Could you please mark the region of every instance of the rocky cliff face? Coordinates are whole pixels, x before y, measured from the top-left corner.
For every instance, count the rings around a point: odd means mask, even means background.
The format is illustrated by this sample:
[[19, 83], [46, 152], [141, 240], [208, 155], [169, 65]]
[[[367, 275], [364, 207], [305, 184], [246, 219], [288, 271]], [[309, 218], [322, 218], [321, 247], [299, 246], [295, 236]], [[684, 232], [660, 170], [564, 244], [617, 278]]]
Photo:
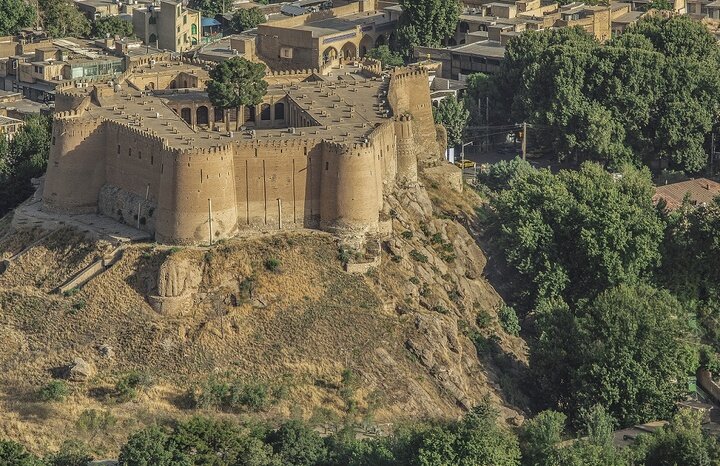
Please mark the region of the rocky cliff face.
[[[347, 273], [345, 265], [370, 260], [326, 233], [302, 232], [252, 236], [222, 243], [212, 248], [165, 248], [147, 244], [130, 246], [117, 263], [78, 290], [61, 295], [51, 291], [98, 256], [106, 246], [88, 244], [78, 235], [65, 234], [63, 241], [25, 232], [9, 232], [0, 243], [0, 249], [7, 258], [31, 246], [0, 274], [0, 335], [8, 336], [0, 357], [0, 437], [9, 436], [35, 445], [40, 450], [53, 448], [66, 436], [83, 436], [74, 422], [84, 409], [107, 410], [120, 420], [112, 432], [88, 440], [100, 451], [112, 452], [119, 439], [140, 425], [197, 413], [182, 401], [189, 389], [203, 386], [210, 378], [282, 385], [285, 393], [276, 403], [257, 412], [231, 410], [222, 415], [248, 415], [270, 420], [290, 416], [303, 416], [319, 423], [338, 422], [340, 418], [377, 423], [432, 417], [454, 418], [486, 396], [497, 404], [508, 422], [519, 422], [523, 400], [518, 386], [525, 358], [524, 342], [503, 332], [496, 318], [501, 299], [483, 276], [486, 259], [470, 232], [473, 208], [480, 201], [473, 193], [439, 189], [430, 181], [427, 188], [411, 185], [386, 200], [384, 214], [392, 224], [393, 234], [370, 242], [375, 265], [362, 274]], [[78, 357], [95, 369], [92, 377], [69, 382], [72, 396], [63, 404], [48, 406], [37, 403], [34, 392]], [[131, 403], [119, 403], [111, 397], [116, 381], [132, 370], [150, 375], [156, 384]], [[26, 416], [26, 410], [43, 408], [43, 416]], [[353, 373], [351, 386], [346, 374]]]

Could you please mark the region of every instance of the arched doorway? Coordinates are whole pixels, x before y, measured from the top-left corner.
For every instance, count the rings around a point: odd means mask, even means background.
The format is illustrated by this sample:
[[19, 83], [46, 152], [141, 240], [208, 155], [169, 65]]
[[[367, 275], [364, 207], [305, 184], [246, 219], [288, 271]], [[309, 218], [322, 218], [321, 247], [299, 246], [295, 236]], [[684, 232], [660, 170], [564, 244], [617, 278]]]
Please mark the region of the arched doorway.
[[155, 45], [158, 39], [156, 34], [152, 33], [149, 37], [149, 45]]
[[196, 124], [201, 125], [208, 125], [209, 123], [209, 111], [207, 107], [205, 106], [201, 106], [197, 108], [196, 113]]
[[375, 47], [378, 47], [382, 45], [387, 45], [387, 40], [385, 36], [381, 34], [382, 35], [379, 35], [375, 41]]
[[341, 52], [341, 57], [347, 59], [355, 58], [357, 55], [357, 48], [354, 43], [350, 42], [348, 42], [342, 47]]
[[285, 107], [284, 103], [280, 102], [279, 102], [275, 104], [275, 109], [274, 114], [275, 120], [284, 120], [285, 118]]
[[333, 60], [334, 60], [338, 57], [338, 53], [336, 49], [333, 47], [328, 47], [323, 53], [323, 61], [326, 62]]
[[245, 106], [244, 109], [244, 122], [247, 123], [254, 123], [256, 120], [256, 110], [255, 106]]
[[360, 57], [364, 57], [367, 55], [368, 51], [372, 49], [374, 46], [374, 42], [372, 38], [368, 35], [364, 36], [360, 44]]
[[470, 31], [470, 27], [469, 23], [463, 21], [459, 23], [459, 32], [462, 33], [467, 33]]
[[217, 122], [223, 122], [224, 120], [224, 109], [219, 107], [214, 107], [214, 121]]
[[181, 117], [188, 125], [192, 125], [192, 112], [190, 108], [182, 108], [180, 113]]
[[269, 104], [262, 104], [260, 108], [260, 119], [263, 121], [270, 121], [271, 119], [271, 108]]

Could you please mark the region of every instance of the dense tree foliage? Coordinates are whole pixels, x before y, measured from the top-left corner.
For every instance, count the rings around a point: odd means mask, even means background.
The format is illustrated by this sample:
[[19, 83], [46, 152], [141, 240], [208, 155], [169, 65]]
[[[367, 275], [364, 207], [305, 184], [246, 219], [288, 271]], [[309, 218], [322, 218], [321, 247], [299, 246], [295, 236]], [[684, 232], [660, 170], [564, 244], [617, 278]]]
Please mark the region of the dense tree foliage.
[[37, 12], [32, 5], [24, 0], [0, 0], [0, 35], [15, 35], [20, 29], [31, 26], [36, 18]]
[[577, 171], [562, 171], [556, 175], [547, 170], [520, 170], [508, 182], [508, 189], [501, 191], [491, 202], [495, 215], [497, 239], [510, 264], [526, 280], [523, 292], [534, 302], [557, 298], [571, 302], [594, 295], [608, 287], [623, 283], [635, 283], [650, 272], [659, 260], [658, 246], [662, 238], [662, 223], [651, 201], [653, 190], [648, 173], [624, 166], [618, 176], [613, 176], [597, 164], [586, 163]]
[[219, 14], [223, 14], [232, 7], [232, 0], [190, 0], [189, 7], [200, 11], [203, 16], [213, 18]]
[[561, 159], [596, 160], [615, 168], [627, 162], [637, 165], [662, 159], [687, 172], [700, 172], [707, 163], [706, 142], [720, 106], [720, 69], [718, 65], [719, 48], [714, 38], [703, 25], [682, 15], [668, 19], [654, 17], [642, 20], [624, 34], [602, 45], [580, 29], [563, 29], [522, 34], [509, 42], [501, 71], [488, 83], [479, 80], [481, 87], [477, 92], [471, 87], [470, 93], [490, 96], [492, 117], [497, 122], [527, 121], [540, 129], [534, 133], [533, 145], [547, 148]]
[[383, 67], [396, 67], [404, 65], [404, 61], [401, 55], [393, 51], [386, 45], [380, 45], [379, 47], [371, 49], [367, 52], [367, 57], [381, 61]]
[[255, 7], [248, 9], [238, 9], [233, 15], [231, 23], [234, 31], [241, 32], [250, 29], [256, 28], [258, 25], [266, 22], [266, 17], [260, 8]]
[[108, 17], [100, 18], [95, 21], [92, 27], [93, 35], [99, 38], [120, 36], [121, 38], [133, 36], [133, 27], [132, 22], [121, 19], [119, 16], [110, 16]]
[[646, 285], [630, 286], [622, 285], [603, 292], [595, 299], [571, 309], [566, 305], [556, 303], [544, 305], [537, 313], [537, 326], [540, 333], [531, 350], [531, 366], [541, 393], [549, 406], [560, 408], [575, 419], [595, 404], [600, 404], [624, 426], [659, 419], [667, 419], [686, 390], [685, 380], [695, 372], [696, 360], [692, 348], [687, 344], [689, 333], [686, 313], [681, 304], [667, 291], [660, 291]]
[[89, 35], [91, 31], [90, 23], [71, 0], [39, 0], [40, 7], [42, 12], [42, 21], [44, 28], [49, 35], [54, 38], [75, 37], [84, 37]]
[[401, 0], [400, 3], [403, 8], [403, 13], [398, 30], [399, 49], [407, 56], [411, 56], [413, 46], [420, 45], [431, 47], [436, 47], [441, 45], [443, 41], [453, 35], [458, 21], [461, 9], [459, 1], [454, 0]]
[[433, 107], [433, 112], [435, 123], [443, 125], [447, 129], [448, 143], [449, 148], [455, 146], [463, 142], [463, 133], [470, 115], [468, 110], [465, 107], [463, 101], [459, 101], [453, 97], [448, 97], [440, 101], [438, 107]]
[[[641, 435], [635, 444], [628, 448], [619, 448], [613, 445], [614, 421], [602, 407], [594, 406], [583, 412], [576, 438], [566, 430], [565, 417], [558, 412], [546, 411], [527, 421], [516, 433], [498, 424], [496, 412], [483, 403], [456, 422], [400, 426], [388, 436], [359, 440], [351, 429], [343, 429], [337, 434], [322, 438], [306, 424], [300, 421], [285, 422], [275, 430], [252, 424], [242, 424], [206, 418], [193, 418], [166, 428], [150, 427], [132, 434], [121, 448], [118, 462], [122, 466], [384, 466], [585, 466], [672, 466], [720, 466], [720, 454], [717, 441], [701, 431], [699, 419], [695, 413], [682, 411], [673, 418], [669, 425], [653, 434]], [[64, 443], [59, 452], [40, 458], [16, 442], [0, 441], [0, 464], [16, 466], [87, 466], [90, 457], [82, 445], [72, 441]]]
[[0, 137], [0, 145], [0, 215], [4, 215], [32, 194], [31, 179], [40, 177], [44, 174], [47, 164], [51, 135], [51, 121], [49, 117], [43, 116], [33, 116], [26, 119], [25, 125], [18, 131], [10, 144]]

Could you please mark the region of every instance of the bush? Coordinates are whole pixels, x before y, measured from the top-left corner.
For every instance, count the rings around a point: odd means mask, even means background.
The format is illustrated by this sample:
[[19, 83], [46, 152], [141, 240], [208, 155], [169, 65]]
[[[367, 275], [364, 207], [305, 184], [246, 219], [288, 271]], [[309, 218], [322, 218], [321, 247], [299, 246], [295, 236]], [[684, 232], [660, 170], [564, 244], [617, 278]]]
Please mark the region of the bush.
[[276, 273], [280, 271], [281, 262], [277, 259], [273, 258], [270, 258], [266, 260], [264, 264], [266, 269], [271, 272]]
[[117, 422], [117, 418], [109, 411], [102, 411], [93, 409], [89, 409], [82, 412], [76, 421], [76, 425], [79, 430], [92, 434], [93, 438], [99, 432], [104, 432], [113, 427]]
[[413, 238], [413, 232], [409, 230], [408, 230], [401, 232], [401, 236], [405, 239], [409, 239]]
[[153, 381], [148, 375], [137, 372], [131, 372], [123, 377], [116, 383], [115, 390], [115, 396], [121, 401], [129, 401], [136, 398], [139, 390], [143, 390], [149, 388], [153, 385]]
[[64, 401], [69, 394], [69, 389], [66, 382], [58, 380], [53, 380], [41, 388], [39, 392], [39, 398], [45, 402], [59, 402]]
[[77, 441], [68, 440], [64, 442], [58, 452], [45, 458], [45, 463], [50, 466], [87, 466], [93, 459], [88, 450], [83, 444]]
[[416, 250], [412, 250], [409, 254], [412, 259], [418, 262], [425, 263], [429, 262], [428, 261], [428, 257], [425, 255]]
[[480, 311], [477, 316], [476, 319], [476, 324], [479, 328], [483, 329], [487, 328], [491, 325], [493, 320], [491, 314], [485, 311]]
[[513, 307], [508, 306], [503, 304], [498, 311], [498, 316], [502, 327], [507, 333], [515, 336], [519, 335], [521, 329], [517, 315]]
[[278, 401], [284, 394], [284, 387], [273, 387], [265, 382], [259, 381], [246, 383], [237, 379], [231, 382], [214, 378], [210, 378], [206, 383], [199, 387], [189, 390], [187, 396], [188, 403], [191, 407], [203, 409], [215, 409], [227, 411], [241, 411], [246, 410], [256, 412], [265, 410]]

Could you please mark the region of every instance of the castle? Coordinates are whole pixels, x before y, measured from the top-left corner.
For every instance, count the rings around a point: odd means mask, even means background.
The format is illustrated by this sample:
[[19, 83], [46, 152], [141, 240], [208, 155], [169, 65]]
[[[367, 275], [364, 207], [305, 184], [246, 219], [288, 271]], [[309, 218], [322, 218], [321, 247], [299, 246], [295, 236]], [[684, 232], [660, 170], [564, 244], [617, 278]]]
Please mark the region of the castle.
[[269, 74], [269, 89], [260, 105], [237, 112], [213, 108], [204, 90], [208, 67], [175, 60], [169, 54], [166, 60], [141, 62], [111, 83], [68, 86], [57, 93], [50, 154], [43, 192], [43, 210], [70, 214], [97, 212], [151, 233], [158, 242], [173, 244], [200, 244], [235, 236], [245, 230], [318, 229], [341, 235], [363, 235], [380, 231], [383, 197], [405, 183], [417, 182], [419, 157], [434, 157], [439, 154], [426, 71], [406, 68], [383, 73], [378, 62], [368, 61], [329, 65], [325, 69]]

